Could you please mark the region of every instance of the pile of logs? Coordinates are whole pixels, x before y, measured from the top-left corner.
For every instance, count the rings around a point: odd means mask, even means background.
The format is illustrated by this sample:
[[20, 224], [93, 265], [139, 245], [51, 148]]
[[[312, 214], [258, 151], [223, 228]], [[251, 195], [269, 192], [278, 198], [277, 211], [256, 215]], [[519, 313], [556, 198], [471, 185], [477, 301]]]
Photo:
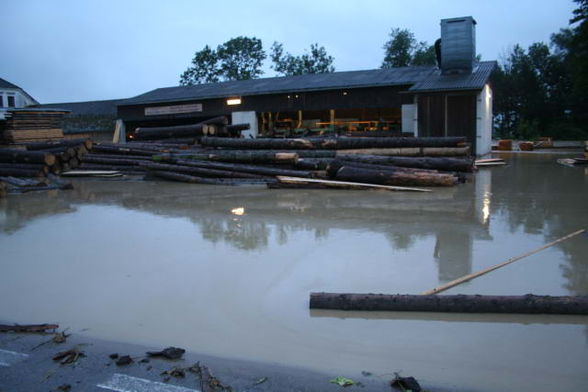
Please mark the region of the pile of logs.
[[4, 144], [59, 140], [64, 138], [61, 122], [64, 115], [68, 112], [62, 111], [58, 111], [38, 109], [12, 109], [7, 112], [7, 119], [3, 123], [2, 129], [0, 133], [0, 143]]
[[227, 117], [223, 116], [219, 116], [194, 124], [174, 126], [156, 127], [141, 127], [136, 129], [128, 138], [139, 141], [152, 140], [162, 141], [167, 140], [176, 140], [180, 139], [184, 142], [192, 140], [190, 144], [194, 144], [199, 137], [206, 136], [233, 137], [239, 137], [241, 131], [249, 129], [249, 124], [237, 124], [229, 125]]
[[67, 189], [72, 185], [59, 180], [58, 175], [65, 171], [73, 169], [79, 166], [81, 158], [93, 148], [92, 140], [76, 140], [63, 140], [52, 142], [33, 142], [16, 145], [9, 149], [0, 149], [0, 181], [4, 182], [10, 192], [24, 192], [45, 189]]

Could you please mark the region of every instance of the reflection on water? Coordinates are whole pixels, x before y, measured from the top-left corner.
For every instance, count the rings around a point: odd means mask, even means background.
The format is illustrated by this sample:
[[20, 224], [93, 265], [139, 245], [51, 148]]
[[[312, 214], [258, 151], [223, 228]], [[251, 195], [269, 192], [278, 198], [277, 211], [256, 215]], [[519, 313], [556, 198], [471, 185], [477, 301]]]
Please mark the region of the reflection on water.
[[[588, 360], [587, 318], [550, 316], [442, 315], [419, 314], [308, 312], [308, 295], [310, 291], [416, 293], [516, 256], [588, 225], [588, 179], [582, 169], [558, 166], [552, 156], [509, 156], [510, 166], [480, 170], [473, 183], [425, 194], [311, 190], [268, 190], [256, 187], [233, 188], [152, 182], [77, 181], [75, 191], [16, 195], [0, 201], [0, 320], [15, 322], [59, 321], [75, 330], [92, 327], [88, 333], [102, 338], [153, 344], [176, 344], [197, 352], [304, 366], [350, 376], [364, 369], [384, 374], [400, 370], [418, 376], [429, 384], [457, 390], [579, 390], [588, 380], [583, 364]], [[588, 294], [587, 236], [571, 240], [454, 289], [450, 293], [509, 294]], [[13, 292], [28, 293], [15, 298]]]

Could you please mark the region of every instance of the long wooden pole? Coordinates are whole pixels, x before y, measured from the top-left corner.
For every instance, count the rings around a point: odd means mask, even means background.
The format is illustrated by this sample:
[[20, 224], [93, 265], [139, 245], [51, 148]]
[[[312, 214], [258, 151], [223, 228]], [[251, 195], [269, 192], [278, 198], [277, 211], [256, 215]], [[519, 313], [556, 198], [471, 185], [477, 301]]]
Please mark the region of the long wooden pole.
[[521, 255], [512, 258], [508, 260], [485, 269], [459, 278], [445, 284], [424, 292], [420, 295], [431, 295], [436, 294], [471, 280], [495, 270], [515, 262], [526, 257], [534, 254], [585, 232], [585, 228], [577, 231], [560, 238], [541, 247]]

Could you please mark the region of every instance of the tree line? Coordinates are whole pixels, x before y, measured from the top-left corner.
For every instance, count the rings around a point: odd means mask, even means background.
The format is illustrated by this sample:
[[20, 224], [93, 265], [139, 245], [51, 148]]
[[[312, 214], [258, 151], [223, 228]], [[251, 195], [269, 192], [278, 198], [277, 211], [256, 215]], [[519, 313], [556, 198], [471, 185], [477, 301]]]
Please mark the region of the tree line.
[[[551, 136], [570, 139], [588, 138], [588, 0], [573, 0], [577, 5], [570, 20], [569, 26], [552, 35], [549, 43], [535, 42], [526, 49], [516, 44], [500, 62], [491, 80], [494, 95], [494, 129], [497, 137], [506, 138], [531, 139], [541, 136]], [[259, 78], [263, 73], [262, 66], [267, 57], [261, 39], [241, 36], [229, 40], [213, 49], [207, 45], [195, 54], [190, 65], [181, 76], [180, 85], [187, 85]], [[417, 65], [436, 65], [435, 46], [425, 41], [418, 41], [409, 29], [393, 28], [383, 46], [384, 54], [381, 69]], [[278, 75], [285, 76], [334, 72], [334, 59], [323, 46], [315, 43], [303, 54], [295, 55], [285, 51], [282, 43], [274, 42], [269, 51], [270, 66]]]

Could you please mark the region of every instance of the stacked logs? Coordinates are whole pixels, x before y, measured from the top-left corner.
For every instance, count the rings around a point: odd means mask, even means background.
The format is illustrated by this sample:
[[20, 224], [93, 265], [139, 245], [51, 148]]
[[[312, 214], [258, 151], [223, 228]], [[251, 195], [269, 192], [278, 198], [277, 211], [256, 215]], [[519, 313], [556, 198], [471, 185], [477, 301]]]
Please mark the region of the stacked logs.
[[60, 189], [70, 189], [71, 184], [63, 182], [55, 176], [79, 166], [80, 159], [91, 150], [93, 145], [92, 141], [84, 139], [76, 140], [62, 140], [51, 142], [33, 142], [16, 145], [10, 149], [0, 149], [0, 178], [10, 192], [25, 192], [33, 190]]
[[241, 131], [249, 129], [249, 124], [235, 124], [229, 125], [227, 117], [223, 116], [219, 116], [194, 124], [174, 126], [150, 127], [144, 127], [136, 128], [134, 132], [129, 136], [130, 140], [144, 141], [151, 140], [160, 140], [158, 141], [185, 139], [191, 140], [190, 144], [194, 144], [198, 138], [205, 136], [234, 137], [240, 137]]

